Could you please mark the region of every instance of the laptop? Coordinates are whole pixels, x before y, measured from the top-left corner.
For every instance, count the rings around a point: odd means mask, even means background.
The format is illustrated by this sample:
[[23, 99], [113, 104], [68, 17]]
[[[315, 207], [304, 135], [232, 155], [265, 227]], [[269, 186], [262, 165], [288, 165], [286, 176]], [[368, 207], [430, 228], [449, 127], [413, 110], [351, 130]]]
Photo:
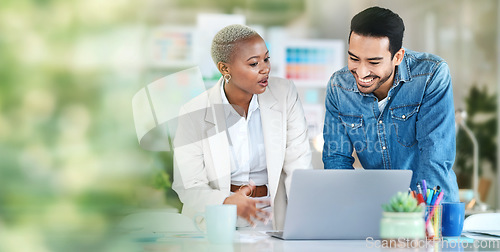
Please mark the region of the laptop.
[[327, 239], [364, 239], [368, 237], [379, 238], [379, 225], [383, 210], [381, 205], [389, 202], [390, 198], [399, 191], [406, 192], [408, 191], [412, 175], [412, 170], [372, 170], [355, 169], [351, 170], [297, 170], [293, 173], [287, 209], [283, 231], [265, 232], [274, 237], [287, 240], [312, 239], [316, 240]]

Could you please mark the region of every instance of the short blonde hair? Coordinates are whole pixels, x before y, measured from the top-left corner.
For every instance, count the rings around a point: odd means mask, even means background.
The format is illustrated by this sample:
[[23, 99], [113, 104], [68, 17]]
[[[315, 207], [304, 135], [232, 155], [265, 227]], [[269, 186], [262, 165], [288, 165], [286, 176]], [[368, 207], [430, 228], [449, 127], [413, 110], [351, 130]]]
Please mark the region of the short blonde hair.
[[213, 60], [216, 65], [219, 62], [229, 63], [231, 54], [232, 54], [236, 44], [236, 42], [247, 39], [256, 35], [260, 35], [256, 31], [249, 27], [244, 25], [237, 24], [233, 24], [225, 27], [220, 30], [214, 37], [212, 42], [211, 51], [211, 55]]

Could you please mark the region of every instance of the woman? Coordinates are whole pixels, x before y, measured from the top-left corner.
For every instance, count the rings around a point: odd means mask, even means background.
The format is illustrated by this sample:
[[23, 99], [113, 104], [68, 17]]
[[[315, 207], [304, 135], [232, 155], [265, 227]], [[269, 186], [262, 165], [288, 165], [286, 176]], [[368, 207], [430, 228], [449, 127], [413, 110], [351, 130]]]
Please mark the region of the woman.
[[172, 186], [184, 204], [182, 213], [192, 216], [197, 212], [202, 211], [206, 205], [221, 204], [237, 204], [237, 215], [251, 226], [266, 223], [270, 216], [274, 216], [272, 224], [274, 229], [283, 229], [287, 198], [290, 187], [292, 172], [296, 169], [311, 169], [311, 155], [303, 109], [296, 90], [291, 81], [279, 78], [269, 77], [270, 69], [269, 52], [262, 37], [249, 27], [241, 25], [230, 25], [219, 31], [215, 36], [212, 43], [212, 57], [222, 77], [214, 87], [195, 98], [181, 108], [179, 123], [174, 142], [174, 182]]

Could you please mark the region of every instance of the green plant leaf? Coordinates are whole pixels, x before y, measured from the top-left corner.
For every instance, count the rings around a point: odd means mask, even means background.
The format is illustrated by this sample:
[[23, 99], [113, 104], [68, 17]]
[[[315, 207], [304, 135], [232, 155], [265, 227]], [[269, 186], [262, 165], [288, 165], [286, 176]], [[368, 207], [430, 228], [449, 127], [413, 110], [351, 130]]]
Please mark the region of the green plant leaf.
[[398, 192], [390, 199], [389, 204], [386, 204], [382, 205], [384, 211], [389, 212], [417, 212], [422, 210], [422, 209], [418, 204], [417, 200], [409, 195], [408, 193], [404, 192]]

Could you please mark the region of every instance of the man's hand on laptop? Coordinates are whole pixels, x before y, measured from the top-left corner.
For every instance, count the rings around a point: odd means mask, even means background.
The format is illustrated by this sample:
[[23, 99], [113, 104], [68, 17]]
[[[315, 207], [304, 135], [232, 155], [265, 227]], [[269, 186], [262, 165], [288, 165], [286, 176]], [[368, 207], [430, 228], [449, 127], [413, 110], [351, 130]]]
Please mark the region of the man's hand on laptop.
[[265, 204], [270, 204], [270, 199], [261, 200], [248, 197], [248, 195], [251, 195], [253, 190], [255, 190], [255, 185], [250, 185], [244, 186], [233, 194], [228, 197], [224, 200], [223, 204], [230, 204], [237, 205], [237, 215], [242, 218], [248, 221], [251, 226], [255, 226], [255, 220], [267, 223], [270, 218], [270, 214], [264, 210], [257, 208], [256, 204], [260, 203]]

